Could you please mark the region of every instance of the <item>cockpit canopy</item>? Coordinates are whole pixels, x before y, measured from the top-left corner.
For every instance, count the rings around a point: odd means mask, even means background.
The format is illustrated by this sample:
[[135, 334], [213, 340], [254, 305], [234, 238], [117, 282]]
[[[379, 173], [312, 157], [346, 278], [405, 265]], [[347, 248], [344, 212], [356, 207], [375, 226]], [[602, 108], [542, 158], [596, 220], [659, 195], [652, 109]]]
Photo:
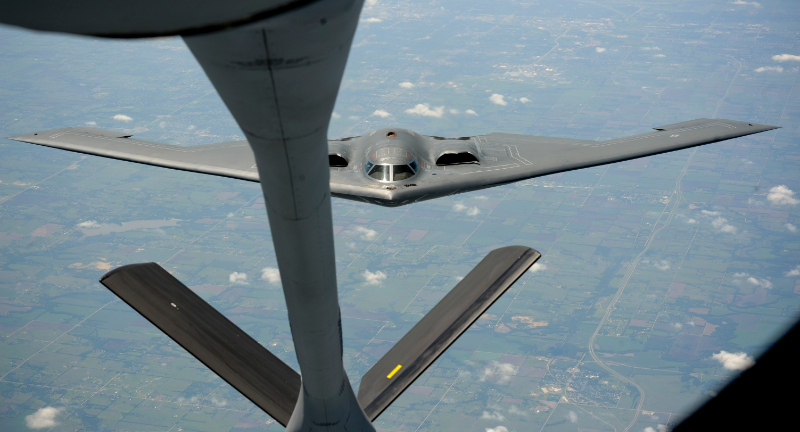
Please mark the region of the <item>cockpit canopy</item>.
[[383, 147], [374, 151], [368, 159], [365, 165], [365, 172], [369, 177], [382, 182], [393, 182], [406, 180], [414, 177], [419, 170], [419, 166], [413, 155], [404, 149], [397, 147]]
[[409, 164], [373, 164], [367, 161], [366, 170], [368, 176], [379, 181], [386, 182], [400, 181], [408, 179], [416, 175], [418, 168], [416, 161], [413, 161]]

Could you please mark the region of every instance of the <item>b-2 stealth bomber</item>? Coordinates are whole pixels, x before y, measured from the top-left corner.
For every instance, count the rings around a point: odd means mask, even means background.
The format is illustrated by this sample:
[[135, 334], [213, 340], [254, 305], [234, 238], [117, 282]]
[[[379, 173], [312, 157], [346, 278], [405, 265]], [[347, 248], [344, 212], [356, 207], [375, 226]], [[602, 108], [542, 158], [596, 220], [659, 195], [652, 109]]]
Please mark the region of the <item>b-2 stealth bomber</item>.
[[[379, 129], [363, 136], [328, 140], [331, 196], [386, 206], [397, 206], [510, 183], [530, 178], [652, 155], [725, 140], [774, 129], [776, 126], [720, 119], [698, 119], [654, 128], [655, 132], [604, 141], [595, 141], [498, 133], [468, 137], [450, 138], [423, 135], [414, 131], [398, 128]], [[137, 140], [127, 134], [82, 127], [59, 129], [16, 136], [10, 139], [121, 160], [258, 182], [259, 177], [253, 152], [246, 141], [193, 146], [177, 146]]]

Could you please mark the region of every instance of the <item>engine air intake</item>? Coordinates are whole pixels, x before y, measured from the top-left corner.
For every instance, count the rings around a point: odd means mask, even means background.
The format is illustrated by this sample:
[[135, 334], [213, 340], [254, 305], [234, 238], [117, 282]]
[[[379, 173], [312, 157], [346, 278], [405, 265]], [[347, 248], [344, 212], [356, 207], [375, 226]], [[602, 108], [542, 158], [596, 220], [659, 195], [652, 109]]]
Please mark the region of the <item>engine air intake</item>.
[[472, 154], [468, 152], [463, 152], [459, 153], [447, 153], [443, 154], [437, 159], [436, 164], [438, 166], [461, 165], [462, 164], [479, 164], [479, 160]]
[[348, 166], [348, 161], [343, 157], [337, 154], [329, 154], [329, 166], [332, 167], [342, 168]]

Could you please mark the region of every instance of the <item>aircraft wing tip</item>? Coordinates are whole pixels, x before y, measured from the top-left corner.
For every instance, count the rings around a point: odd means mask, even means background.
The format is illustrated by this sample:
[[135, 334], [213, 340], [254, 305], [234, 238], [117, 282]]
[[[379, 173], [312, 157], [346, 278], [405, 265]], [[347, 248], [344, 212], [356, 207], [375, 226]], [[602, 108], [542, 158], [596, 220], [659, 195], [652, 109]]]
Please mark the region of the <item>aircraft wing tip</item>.
[[23, 135], [8, 136], [4, 138], [6, 139], [18, 141], [23, 141], [25, 137], [32, 135], [33, 134], [21, 134]]
[[157, 265], [156, 263], [149, 262], [147, 263], [141, 263], [129, 264], [117, 267], [109, 271], [102, 276], [99, 280], [100, 283], [102, 283], [109, 278], [115, 275], [120, 273], [124, 273], [130, 270], [140, 267], [144, 267], [148, 266]]
[[720, 119], [718, 120], [723, 120], [729, 123], [732, 123], [740, 125], [747, 125], [747, 127], [754, 127], [763, 130], [763, 131], [776, 129], [782, 127], [774, 125], [762, 124], [753, 122], [737, 120]]

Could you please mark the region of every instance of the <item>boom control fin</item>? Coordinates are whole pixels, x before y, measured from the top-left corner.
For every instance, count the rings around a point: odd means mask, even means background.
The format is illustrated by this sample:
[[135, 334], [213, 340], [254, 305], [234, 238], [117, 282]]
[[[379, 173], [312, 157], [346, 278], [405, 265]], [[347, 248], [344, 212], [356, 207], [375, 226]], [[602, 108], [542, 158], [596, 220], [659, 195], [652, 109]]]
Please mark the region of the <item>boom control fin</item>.
[[196, 294], [156, 263], [124, 265], [102, 276], [100, 282], [227, 382], [280, 423], [286, 426], [295, 407], [301, 385], [300, 375], [261, 345]]
[[534, 249], [521, 246], [509, 246], [492, 251], [440, 301], [396, 344], [364, 375], [359, 387], [358, 400], [370, 420], [374, 420], [398, 397], [520, 277], [542, 256]]

